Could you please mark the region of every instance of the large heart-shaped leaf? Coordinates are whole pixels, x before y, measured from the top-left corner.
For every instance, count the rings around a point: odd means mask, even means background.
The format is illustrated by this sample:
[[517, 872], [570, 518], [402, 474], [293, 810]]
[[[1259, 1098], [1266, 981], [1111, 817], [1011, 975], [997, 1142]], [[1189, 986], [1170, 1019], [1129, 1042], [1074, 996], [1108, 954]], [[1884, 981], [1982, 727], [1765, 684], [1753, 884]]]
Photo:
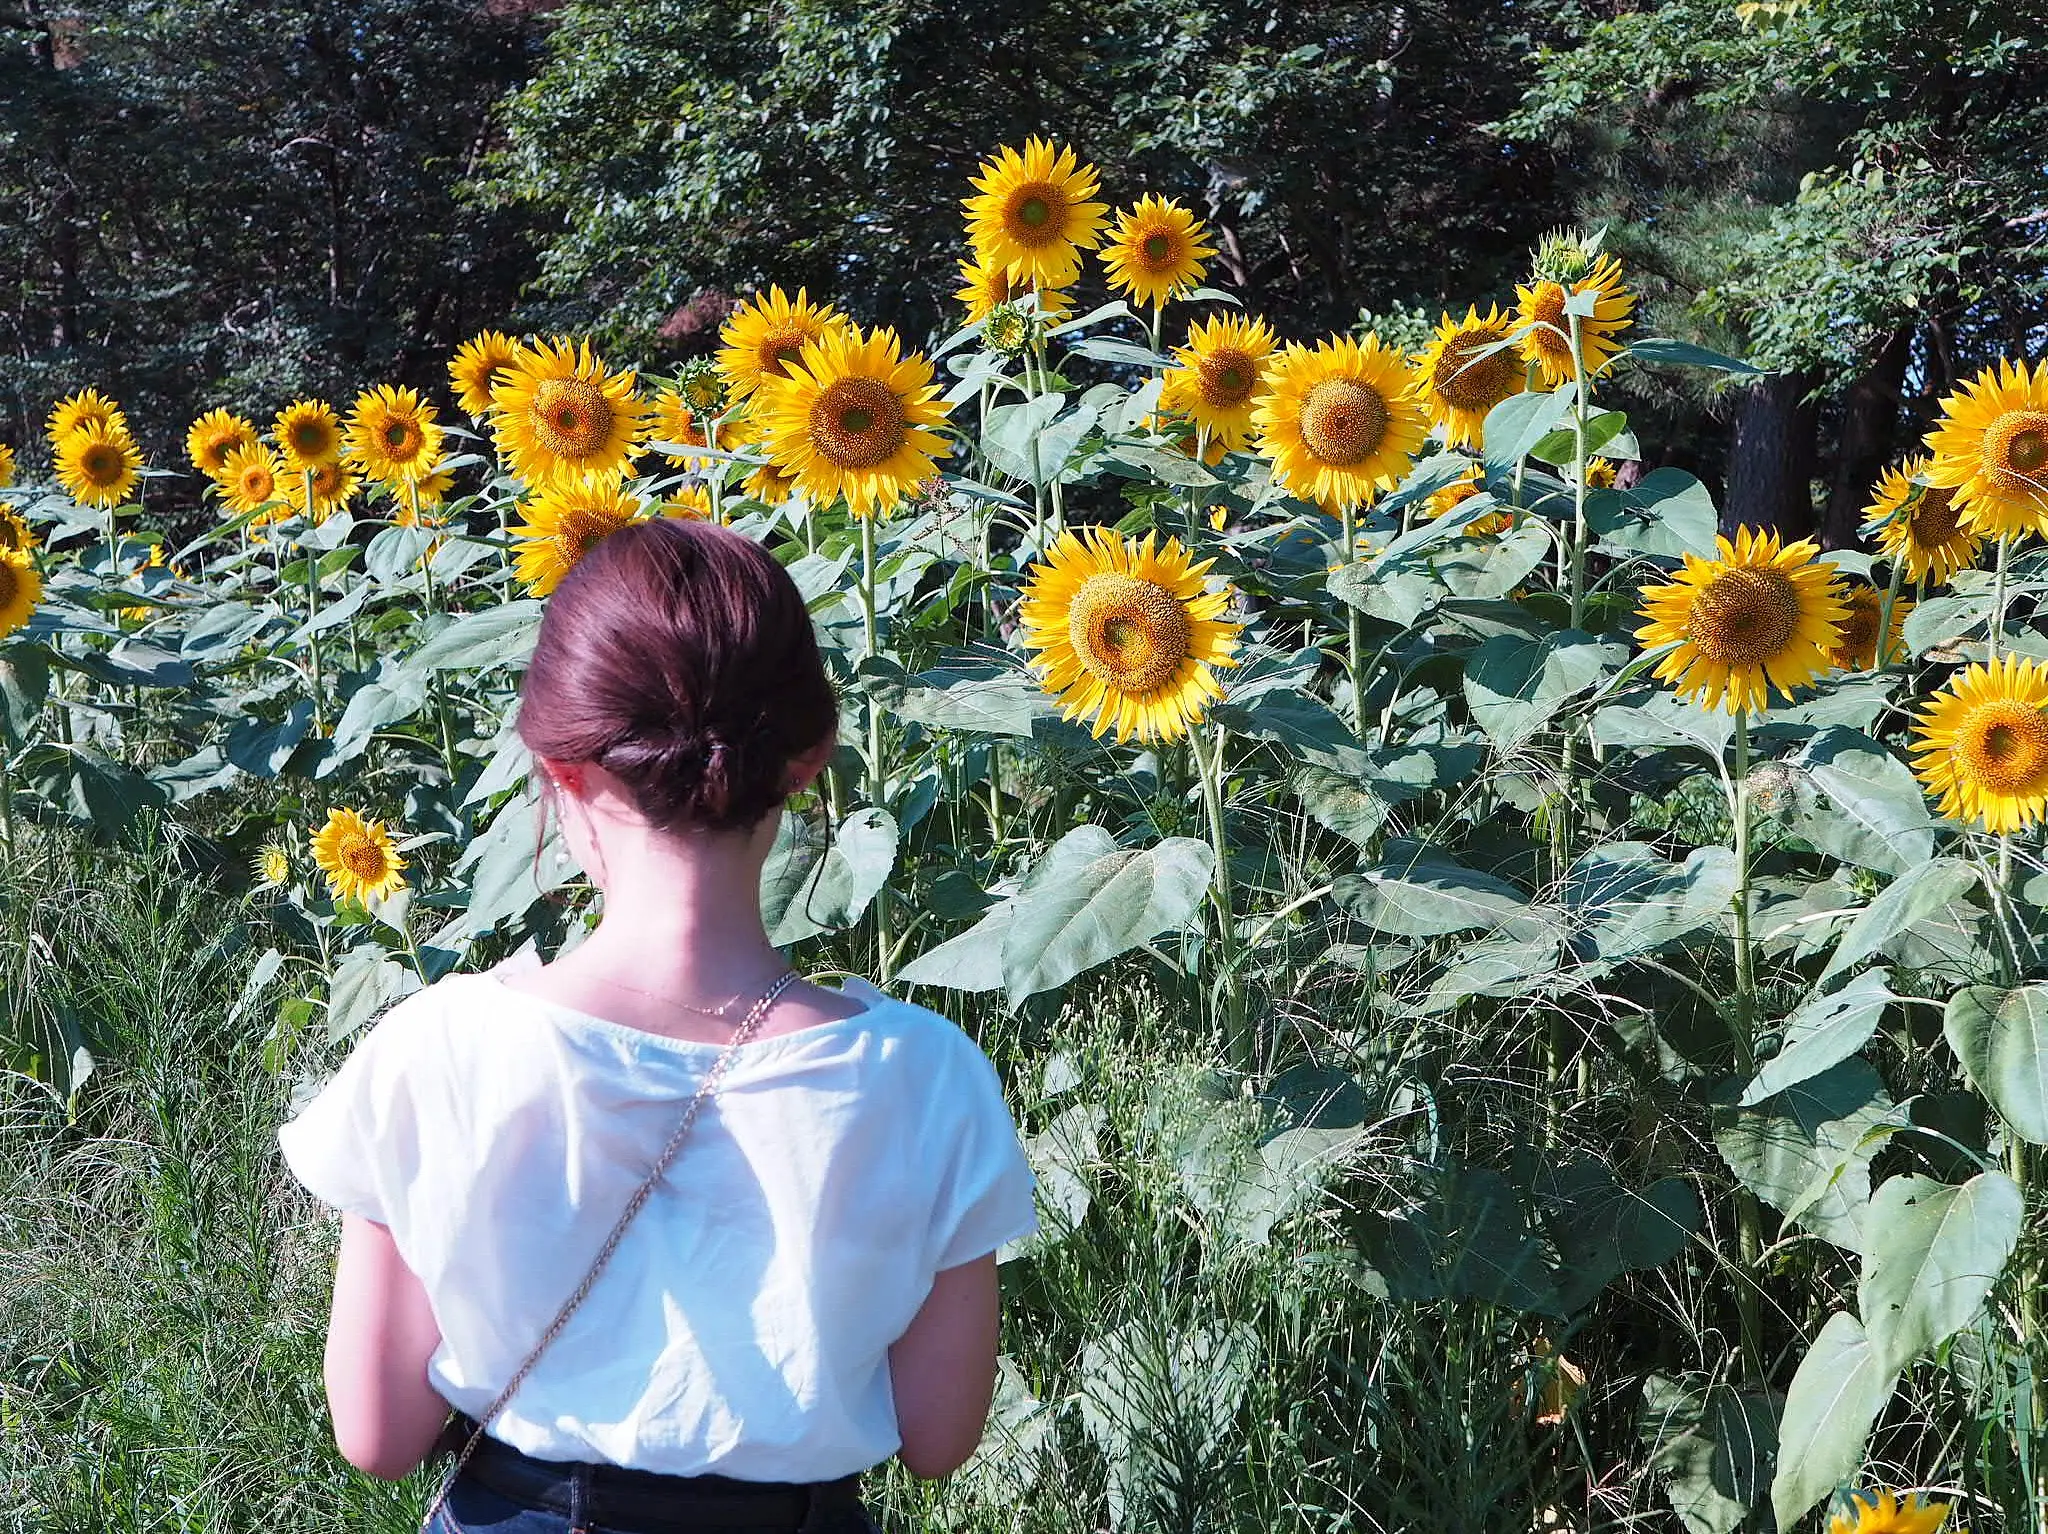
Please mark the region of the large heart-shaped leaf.
[[1867, 1337], [1883, 1367], [1897, 1371], [1975, 1320], [2018, 1242], [2025, 1204], [2018, 1186], [2000, 1171], [1985, 1171], [1959, 1187], [1916, 1175], [1897, 1176], [1882, 1184], [1871, 1201], [1866, 1222], [1867, 1246], [1857, 1304]]
[[1993, 1105], [2013, 1132], [2033, 1144], [2048, 1144], [2048, 985], [2036, 983], [2008, 990], [1990, 986], [1965, 987], [1950, 999], [1945, 1013], [1944, 1034], [1975, 1085]]
[[1779, 1430], [1780, 1445], [1771, 1493], [1779, 1528], [1791, 1528], [1800, 1517], [1858, 1471], [1872, 1424], [1894, 1390], [1898, 1371], [1887, 1367], [1855, 1316], [1838, 1312], [1827, 1322], [1799, 1366], [1789, 1388]]
[[1171, 838], [1147, 849], [1118, 849], [1088, 863], [1067, 880], [1023, 891], [1004, 938], [1002, 964], [1007, 995], [1012, 1008], [1164, 932], [1184, 926], [1207, 894], [1215, 862], [1208, 843], [1189, 838]]

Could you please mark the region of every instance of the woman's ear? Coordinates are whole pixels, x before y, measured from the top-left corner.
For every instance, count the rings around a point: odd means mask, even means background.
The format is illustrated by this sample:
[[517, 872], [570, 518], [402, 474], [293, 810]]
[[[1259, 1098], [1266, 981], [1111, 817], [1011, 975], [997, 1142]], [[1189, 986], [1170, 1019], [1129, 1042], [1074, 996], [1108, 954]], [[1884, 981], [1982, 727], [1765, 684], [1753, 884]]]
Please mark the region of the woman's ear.
[[791, 759], [788, 766], [786, 793], [793, 794], [803, 791], [823, 772], [837, 749], [837, 734], [831, 731], [815, 746]]
[[582, 768], [580, 764], [557, 761], [546, 757], [537, 757], [536, 761], [547, 779], [557, 791], [580, 799], [584, 785]]

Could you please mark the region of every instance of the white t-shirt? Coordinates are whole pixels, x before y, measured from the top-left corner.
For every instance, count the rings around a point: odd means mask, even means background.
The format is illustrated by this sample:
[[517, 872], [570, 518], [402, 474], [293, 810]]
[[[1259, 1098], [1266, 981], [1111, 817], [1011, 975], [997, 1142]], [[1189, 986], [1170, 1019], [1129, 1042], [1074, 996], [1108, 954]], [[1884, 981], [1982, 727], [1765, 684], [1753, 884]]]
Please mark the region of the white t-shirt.
[[[537, 1459], [598, 1461], [660, 1472], [783, 1481], [834, 1479], [884, 1461], [901, 1446], [885, 1350], [906, 1331], [940, 1270], [976, 1259], [1036, 1229], [1035, 1184], [994, 1069], [976, 1042], [946, 1018], [853, 981], [846, 992], [870, 1003], [859, 1015], [745, 1043], [585, 1299], [488, 1430]], [[442, 1333], [427, 1378], [450, 1404], [479, 1419], [590, 1266], [625, 1203], [653, 1165], [721, 1046], [657, 1036], [512, 989], [487, 972], [450, 975], [393, 1005], [278, 1137], [289, 1168], [322, 1201], [383, 1224], [425, 1290]]]

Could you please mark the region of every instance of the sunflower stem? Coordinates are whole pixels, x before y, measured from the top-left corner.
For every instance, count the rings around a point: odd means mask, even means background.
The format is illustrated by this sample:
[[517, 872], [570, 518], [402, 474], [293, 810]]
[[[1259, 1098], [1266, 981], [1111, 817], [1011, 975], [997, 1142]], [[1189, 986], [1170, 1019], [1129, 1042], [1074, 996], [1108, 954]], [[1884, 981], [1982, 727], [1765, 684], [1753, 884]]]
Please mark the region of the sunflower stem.
[[[1751, 926], [1750, 797], [1747, 781], [1751, 757], [1747, 708], [1736, 712], [1733, 773], [1727, 784], [1737, 885], [1734, 897], [1736, 984], [1736, 1023], [1733, 1033], [1738, 1068], [1745, 1079], [1753, 1075], [1756, 987]], [[1739, 1267], [1735, 1286], [1745, 1371], [1751, 1383], [1761, 1383], [1765, 1375], [1755, 1270], [1762, 1251], [1760, 1206], [1753, 1191], [1741, 1186], [1735, 1196]]]
[[[879, 658], [879, 629], [876, 599], [877, 549], [873, 514], [858, 517], [861, 531], [861, 574], [859, 584], [864, 630], [864, 658]], [[869, 801], [877, 808], [887, 812], [890, 787], [885, 757], [882, 711], [871, 692], [867, 701]], [[877, 939], [877, 984], [887, 986], [893, 973], [892, 913], [886, 882], [873, 898]]]
[[[451, 784], [457, 780], [458, 775], [450, 725], [448, 719], [439, 669], [429, 671], [427, 681], [442, 762]], [[437, 609], [437, 595], [431, 569], [432, 557], [431, 552], [422, 552], [420, 568], [423, 577], [426, 612], [431, 616]], [[420, 514], [417, 485], [409, 479], [405, 482], [411, 527], [420, 529]]]
[[2014, 535], [2009, 530], [2000, 536], [1995, 570], [1993, 599], [1989, 627], [1988, 659], [1993, 663], [1999, 660], [2003, 647], [2009, 557]]
[[[308, 547], [304, 549], [306, 560], [307, 635], [314, 714], [314, 734], [323, 737], [326, 733], [319, 638], [315, 625], [318, 614], [319, 559], [317, 550]], [[302, 472], [305, 514], [310, 525], [312, 517], [314, 486], [314, 474], [310, 470]]]
[[0, 841], [4, 841], [4, 853], [10, 867], [14, 865], [16, 849], [11, 762], [12, 741], [4, 717], [0, 717]]
[[1163, 320], [1164, 298], [1154, 301], [1150, 326], [1150, 348], [1155, 355], [1161, 354], [1163, 334]]
[[1893, 614], [1903, 586], [1904, 563], [1895, 559], [1887, 587], [1880, 606], [1879, 621], [1875, 649], [1875, 669], [1882, 669], [1891, 662]]
[[[1365, 733], [1365, 704], [1361, 664], [1363, 639], [1362, 616], [1358, 608], [1347, 601], [1345, 605], [1347, 629], [1346, 670], [1352, 694], [1352, 723], [1354, 732], [1362, 741]], [[1347, 503], [1340, 510], [1341, 536], [1343, 551], [1342, 562], [1348, 565], [1356, 557], [1356, 509]]]
[[[1200, 782], [1214, 861], [1210, 893], [1217, 920], [1223, 1008], [1222, 1031], [1233, 1060], [1248, 1072], [1254, 1064], [1254, 1043], [1245, 1015], [1229, 861], [1229, 846], [1224, 816], [1223, 782], [1226, 727], [1216, 721], [1207, 733], [1198, 728], [1190, 731], [1189, 741]], [[1206, 748], [1202, 742], [1205, 732], [1209, 736]]]

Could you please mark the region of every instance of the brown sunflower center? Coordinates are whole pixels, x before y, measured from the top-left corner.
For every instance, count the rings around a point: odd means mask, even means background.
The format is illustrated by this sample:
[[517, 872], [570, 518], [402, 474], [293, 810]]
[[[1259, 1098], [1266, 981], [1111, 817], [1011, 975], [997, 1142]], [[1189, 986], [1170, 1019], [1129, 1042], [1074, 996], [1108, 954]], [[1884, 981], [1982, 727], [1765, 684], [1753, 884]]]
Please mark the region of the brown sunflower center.
[[395, 461], [406, 462], [417, 456], [424, 444], [424, 435], [417, 422], [407, 417], [393, 417], [386, 421], [381, 434], [387, 455]]
[[1922, 548], [1942, 545], [1955, 535], [1959, 526], [1959, 517], [1954, 501], [1954, 490], [1948, 487], [1925, 487], [1909, 518], [1909, 534], [1914, 544]]
[[580, 509], [570, 509], [561, 515], [556, 534], [557, 544], [565, 563], [573, 564], [580, 560], [592, 547], [621, 526], [618, 518], [599, 511]]
[[1984, 459], [1987, 472], [2002, 491], [2039, 495], [2048, 490], [2048, 412], [2024, 410], [2007, 412], [1996, 419], [1985, 433]]
[[883, 381], [874, 378], [855, 376], [837, 379], [817, 397], [809, 412], [810, 435], [818, 452], [838, 468], [860, 470], [875, 468], [892, 458], [906, 441], [906, 420], [901, 400]]
[[1006, 206], [1005, 231], [1011, 239], [1024, 246], [1034, 248], [1054, 243], [1064, 238], [1069, 202], [1061, 188], [1049, 182], [1027, 182], [1012, 190]]
[[1333, 378], [1316, 383], [1308, 392], [1301, 407], [1300, 426], [1303, 443], [1320, 462], [1345, 468], [1363, 462], [1376, 451], [1389, 425], [1390, 415], [1386, 402], [1376, 389], [1349, 379]]
[[1192, 632], [1185, 606], [1169, 591], [1155, 583], [1107, 571], [1090, 576], [1075, 593], [1069, 608], [1069, 639], [1081, 664], [1095, 677], [1124, 693], [1147, 694], [1171, 682], [1190, 653]]
[[1982, 704], [1971, 712], [1956, 737], [1956, 749], [1967, 765], [1968, 777], [1977, 784], [2000, 794], [2038, 794], [2048, 789], [2048, 714], [2016, 699], [1998, 699]]
[[238, 434], [229, 433], [214, 437], [202, 447], [201, 457], [208, 470], [217, 473], [223, 468], [228, 457], [244, 444]]
[[1431, 372], [1430, 387], [1445, 404], [1466, 411], [1486, 411], [1512, 393], [1522, 366], [1510, 347], [1483, 356], [1475, 355], [1502, 340], [1503, 332], [1493, 327], [1480, 327], [1460, 332], [1447, 341]]
[[389, 867], [386, 855], [379, 843], [367, 835], [349, 834], [340, 838], [335, 853], [337, 861], [355, 877], [369, 883], [379, 882], [387, 876]]
[[126, 467], [125, 456], [114, 443], [98, 441], [87, 446], [79, 458], [80, 471], [95, 488], [109, 488], [119, 482]]
[[816, 337], [799, 327], [787, 326], [770, 332], [764, 336], [758, 348], [757, 356], [761, 372], [769, 376], [786, 376], [790, 365], [800, 359], [803, 346]]
[[582, 459], [598, 454], [610, 438], [614, 420], [613, 404], [599, 386], [580, 378], [542, 380], [535, 391], [531, 415], [534, 437], [546, 451], [559, 458]]
[[1862, 599], [1851, 603], [1845, 616], [1839, 621], [1838, 638], [1835, 648], [1836, 655], [1854, 658], [1868, 654], [1875, 657], [1878, 624], [1880, 616], [1880, 607]]
[[15, 567], [10, 561], [0, 560], [0, 611], [4, 611], [18, 599], [22, 589], [22, 583]]
[[1199, 386], [1205, 404], [1214, 409], [1231, 409], [1247, 403], [1258, 381], [1258, 364], [1248, 353], [1238, 348], [1227, 347], [1218, 349], [1203, 356], [1197, 366]]
[[1780, 655], [1796, 633], [1801, 610], [1797, 590], [1790, 578], [1775, 568], [1736, 567], [1720, 573], [1694, 597], [1689, 616], [1690, 639], [1711, 661], [1730, 666], [1757, 666]]
[[1144, 238], [1139, 248], [1144, 264], [1154, 272], [1164, 271], [1179, 264], [1179, 244], [1167, 230], [1156, 230]]
[[334, 446], [332, 436], [324, 422], [314, 419], [305, 419], [293, 423], [287, 433], [287, 439], [293, 450], [302, 458], [313, 459], [331, 456]]
[[1537, 285], [1532, 306], [1532, 317], [1537, 324], [1529, 334], [1535, 345], [1547, 356], [1569, 362], [1570, 354], [1570, 323], [1566, 313], [1567, 291], [1560, 283], [1546, 281]]

